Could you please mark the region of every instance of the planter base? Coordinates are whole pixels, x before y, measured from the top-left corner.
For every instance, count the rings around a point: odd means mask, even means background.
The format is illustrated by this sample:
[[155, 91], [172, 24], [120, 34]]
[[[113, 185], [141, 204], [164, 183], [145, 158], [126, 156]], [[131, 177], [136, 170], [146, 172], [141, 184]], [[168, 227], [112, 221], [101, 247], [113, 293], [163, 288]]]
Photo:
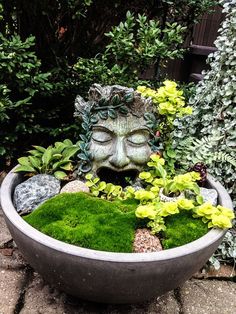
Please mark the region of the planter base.
[[[1, 202], [6, 222], [14, 240], [25, 258], [33, 268], [41, 274], [48, 282], [67, 293], [86, 300], [108, 303], [133, 303], [142, 302], [162, 294], [179, 286], [202, 267], [219, 245], [226, 231], [217, 229], [212, 230], [200, 239], [180, 247], [159, 252], [147, 253], [114, 253], [91, 250], [67, 244], [49, 237], [30, 226], [18, 215], [12, 203], [12, 195], [15, 187], [21, 180], [20, 176], [13, 171], [6, 176], [1, 188]], [[232, 203], [228, 194], [221, 184], [209, 177], [209, 185], [217, 190], [219, 197], [219, 204], [232, 209]]]

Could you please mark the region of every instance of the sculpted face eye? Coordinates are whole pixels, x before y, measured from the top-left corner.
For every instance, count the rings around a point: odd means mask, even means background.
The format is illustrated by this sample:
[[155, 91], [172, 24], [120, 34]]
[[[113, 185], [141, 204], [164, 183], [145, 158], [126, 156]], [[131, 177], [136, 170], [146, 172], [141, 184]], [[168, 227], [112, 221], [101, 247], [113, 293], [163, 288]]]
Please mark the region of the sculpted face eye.
[[112, 135], [108, 130], [104, 129], [103, 129], [97, 128], [99, 129], [94, 129], [93, 131], [92, 138], [95, 142], [102, 143], [109, 143], [112, 139]]
[[141, 130], [139, 131], [134, 133], [130, 135], [129, 136], [127, 139], [128, 142], [135, 145], [142, 145], [147, 144], [147, 143], [149, 139], [149, 134], [146, 130], [142, 132]]

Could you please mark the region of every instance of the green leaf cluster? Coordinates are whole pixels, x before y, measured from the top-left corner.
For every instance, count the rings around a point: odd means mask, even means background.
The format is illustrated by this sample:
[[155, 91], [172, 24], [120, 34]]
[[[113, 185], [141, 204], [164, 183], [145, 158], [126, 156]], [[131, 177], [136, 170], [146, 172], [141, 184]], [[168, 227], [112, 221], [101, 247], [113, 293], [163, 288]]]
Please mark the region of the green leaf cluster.
[[151, 142], [151, 146], [154, 147], [153, 152], [158, 150], [154, 148], [156, 143], [160, 142], [159, 147], [166, 161], [168, 169], [171, 173], [174, 173], [175, 159], [176, 155], [175, 151], [173, 147], [173, 135], [175, 127], [175, 122], [184, 116], [188, 115], [192, 113], [192, 109], [190, 106], [186, 106], [186, 103], [183, 90], [178, 88], [178, 85], [173, 81], [165, 80], [161, 86], [156, 90], [150, 88], [146, 86], [138, 86], [136, 91], [140, 92], [143, 97], [147, 98], [151, 98], [154, 104], [157, 108], [158, 117], [156, 120], [150, 119], [151, 117], [146, 115], [147, 125], [153, 129], [158, 135], [155, 140]]
[[105, 35], [111, 39], [110, 43], [107, 47], [106, 53], [118, 63], [126, 65], [129, 64], [129, 70], [132, 74], [132, 71], [142, 71], [150, 65], [155, 63], [158, 59], [163, 59], [163, 61], [167, 59], [173, 59], [182, 56], [184, 50], [179, 48], [183, 41], [183, 33], [185, 32], [186, 28], [176, 23], [166, 23], [164, 30], [160, 26], [159, 21], [151, 20], [144, 14], [139, 14], [137, 18], [129, 10], [126, 15], [126, 20], [118, 25], [112, 28], [110, 32]]
[[146, 14], [139, 14], [135, 18], [135, 15], [127, 10], [126, 20], [121, 22], [118, 26], [114, 26], [105, 36], [109, 38], [110, 42], [105, 48], [104, 52], [95, 56], [93, 59], [83, 58], [80, 57], [77, 62], [73, 65], [73, 71], [75, 79], [77, 72], [85, 80], [86, 85], [90, 85], [96, 81], [103, 85], [110, 84], [108, 85], [116, 84], [136, 87], [140, 82], [140, 74], [153, 65], [161, 62], [163, 66], [169, 60], [182, 57], [185, 50], [181, 48], [186, 30], [186, 27], [181, 25], [176, 22], [170, 23], [167, 22], [163, 28], [158, 20], [150, 20]]
[[[53, 76], [51, 72], [43, 72], [41, 62], [36, 55], [35, 50], [35, 36], [30, 36], [23, 41], [19, 35], [5, 36], [0, 32], [0, 124], [1, 122], [0, 135], [1, 140], [0, 147], [0, 161], [4, 156], [8, 157], [17, 156], [25, 150], [24, 143], [27, 144], [29, 139], [34, 137], [35, 134], [43, 134], [52, 135], [56, 130], [45, 125], [45, 120], [53, 120], [58, 113], [55, 107], [51, 110], [47, 100], [47, 106], [42, 105], [42, 100], [46, 97], [52, 97], [53, 93], [58, 91], [58, 87], [53, 82]], [[63, 122], [59, 127], [63, 128]], [[36, 103], [40, 103], [40, 106]]]
[[95, 177], [90, 173], [85, 176], [86, 181], [86, 185], [89, 187], [90, 191], [94, 196], [109, 200], [122, 199], [124, 198], [124, 192], [121, 186], [112, 184], [113, 183], [106, 183], [105, 181], [101, 181], [99, 177]]
[[62, 142], [56, 142], [54, 146], [50, 146], [46, 148], [39, 146], [33, 146], [33, 149], [29, 151], [30, 155], [26, 157], [22, 157], [18, 159], [19, 165], [14, 172], [21, 172], [33, 174], [37, 174], [41, 173], [54, 175], [57, 179], [62, 180], [69, 180], [74, 170], [75, 166], [73, 160], [73, 158], [79, 150], [79, 144], [73, 144], [68, 138]]
[[199, 188], [196, 181], [200, 180], [200, 175], [195, 172], [188, 172], [184, 174], [181, 174], [170, 177], [165, 169], [164, 165], [166, 161], [157, 154], [150, 155], [150, 160], [147, 164], [150, 170], [146, 172], [141, 172], [139, 176], [141, 180], [144, 180], [149, 187], [151, 191], [156, 189], [158, 192], [157, 188], [163, 188], [163, 191], [166, 196], [178, 196], [182, 192], [188, 190], [192, 191], [197, 194], [199, 193]]

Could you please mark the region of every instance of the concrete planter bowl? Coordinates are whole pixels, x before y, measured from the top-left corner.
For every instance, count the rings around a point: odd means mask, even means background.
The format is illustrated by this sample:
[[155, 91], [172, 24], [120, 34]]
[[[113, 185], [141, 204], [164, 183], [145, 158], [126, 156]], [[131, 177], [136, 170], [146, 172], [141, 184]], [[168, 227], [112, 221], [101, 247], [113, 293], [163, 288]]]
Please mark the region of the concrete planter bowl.
[[[30, 265], [44, 277], [46, 281], [69, 294], [91, 301], [110, 303], [132, 303], [141, 302], [163, 294], [179, 286], [201, 268], [217, 248], [221, 241], [226, 231], [217, 229], [210, 230], [207, 234], [195, 241], [180, 247], [159, 252], [149, 253], [113, 253], [93, 250], [70, 245], [54, 239], [39, 232], [24, 221], [17, 213], [12, 202], [12, 195], [15, 187], [21, 180], [21, 176], [12, 171], [7, 176], [2, 184], [1, 191], [1, 203], [7, 225], [19, 249]], [[220, 183], [209, 177], [209, 186], [215, 188], [218, 192], [219, 197], [218, 202], [225, 207], [232, 208], [232, 202], [227, 192]]]

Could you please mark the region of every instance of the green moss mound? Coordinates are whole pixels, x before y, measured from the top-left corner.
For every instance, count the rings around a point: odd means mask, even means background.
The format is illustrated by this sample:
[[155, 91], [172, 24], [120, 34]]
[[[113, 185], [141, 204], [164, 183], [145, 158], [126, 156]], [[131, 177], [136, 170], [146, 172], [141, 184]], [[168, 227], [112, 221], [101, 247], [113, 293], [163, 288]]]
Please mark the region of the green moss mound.
[[114, 252], [132, 252], [132, 246], [134, 238], [136, 222], [136, 218], [134, 212], [137, 206], [136, 202], [130, 201], [114, 201], [112, 202], [93, 197], [88, 194], [82, 193], [63, 193], [47, 201], [29, 215], [25, 217], [25, 221], [43, 233], [61, 241], [87, 248], [98, 250]]
[[[136, 228], [145, 227], [139, 222], [144, 220], [138, 220], [135, 215], [135, 210], [138, 203], [134, 200], [128, 200], [124, 201], [118, 200], [112, 202], [91, 196], [91, 195], [82, 192], [80, 193], [63, 193], [47, 201], [33, 212], [23, 219], [32, 226], [43, 233], [61, 241], [87, 248], [104, 251], [117, 252], [132, 252], [132, 249]], [[166, 229], [163, 233], [163, 237], [162, 244], [164, 249], [168, 249], [180, 246], [196, 240], [208, 232], [208, 227], [199, 219], [194, 219], [190, 212], [181, 212], [181, 213], [166, 217]]]
[[166, 218], [166, 229], [163, 233], [163, 237], [162, 244], [164, 249], [168, 249], [180, 246], [191, 242], [201, 237], [209, 231], [207, 224], [203, 223], [202, 220], [193, 218], [191, 213], [186, 211], [178, 214], [173, 215]]

